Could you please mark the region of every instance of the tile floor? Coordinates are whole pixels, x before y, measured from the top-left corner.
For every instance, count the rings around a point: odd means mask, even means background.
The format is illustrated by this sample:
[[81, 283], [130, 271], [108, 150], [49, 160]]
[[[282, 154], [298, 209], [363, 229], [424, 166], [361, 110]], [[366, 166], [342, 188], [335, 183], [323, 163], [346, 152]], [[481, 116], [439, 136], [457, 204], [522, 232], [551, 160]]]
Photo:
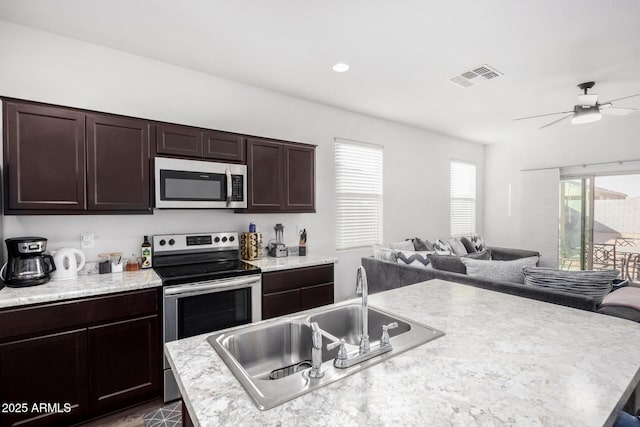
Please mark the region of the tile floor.
[[[157, 399], [110, 415], [81, 425], [84, 427], [156, 427], [162, 426], [173, 427], [180, 427], [182, 423], [178, 424], [150, 424], [145, 426], [145, 415], [158, 410], [166, 405], [164, 404], [162, 399]], [[181, 411], [180, 402], [179, 400], [178, 405], [179, 410]]]

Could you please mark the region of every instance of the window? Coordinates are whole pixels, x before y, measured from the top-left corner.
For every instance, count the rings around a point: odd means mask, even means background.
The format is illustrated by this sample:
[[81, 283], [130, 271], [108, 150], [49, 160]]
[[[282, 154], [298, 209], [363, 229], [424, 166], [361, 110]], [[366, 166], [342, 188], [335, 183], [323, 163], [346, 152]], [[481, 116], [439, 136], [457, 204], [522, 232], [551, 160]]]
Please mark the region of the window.
[[383, 207], [382, 192], [383, 150], [381, 146], [336, 139], [335, 148], [336, 178], [336, 250], [371, 246], [382, 243], [382, 217]]
[[455, 160], [451, 160], [450, 165], [450, 235], [454, 237], [459, 236], [468, 236], [475, 233], [476, 219], [476, 165], [472, 163], [459, 161]]

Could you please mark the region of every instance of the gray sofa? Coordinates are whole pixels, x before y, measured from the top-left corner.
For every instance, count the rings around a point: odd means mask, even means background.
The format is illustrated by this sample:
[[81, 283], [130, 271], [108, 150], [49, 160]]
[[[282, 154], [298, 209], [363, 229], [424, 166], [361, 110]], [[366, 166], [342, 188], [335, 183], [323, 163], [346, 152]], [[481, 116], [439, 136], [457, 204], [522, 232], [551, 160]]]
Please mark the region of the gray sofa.
[[[379, 260], [372, 257], [364, 257], [361, 261], [366, 271], [370, 293], [385, 291], [432, 279], [440, 279], [528, 298], [590, 311], [596, 311], [598, 307], [598, 302], [595, 298], [590, 296], [573, 294], [511, 282], [491, 280], [448, 271], [425, 268], [417, 268], [392, 262]], [[491, 247], [491, 257], [495, 260], [509, 260], [539, 255], [537, 251]]]

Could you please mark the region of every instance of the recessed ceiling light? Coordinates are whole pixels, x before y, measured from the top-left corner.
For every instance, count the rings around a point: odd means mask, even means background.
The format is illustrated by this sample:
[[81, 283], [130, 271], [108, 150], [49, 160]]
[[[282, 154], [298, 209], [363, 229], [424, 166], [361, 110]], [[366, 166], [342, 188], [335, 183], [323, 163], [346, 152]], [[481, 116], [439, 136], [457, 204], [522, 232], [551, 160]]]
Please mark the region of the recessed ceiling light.
[[342, 63], [337, 63], [331, 68], [336, 72], [345, 72], [349, 70], [350, 68], [348, 64]]

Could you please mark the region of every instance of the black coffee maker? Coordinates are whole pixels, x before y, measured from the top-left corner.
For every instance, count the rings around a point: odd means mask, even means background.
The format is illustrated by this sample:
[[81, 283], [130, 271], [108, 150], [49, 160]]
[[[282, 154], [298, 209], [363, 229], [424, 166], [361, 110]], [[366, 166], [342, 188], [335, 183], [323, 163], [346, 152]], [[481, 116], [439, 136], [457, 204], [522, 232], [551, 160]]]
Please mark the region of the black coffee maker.
[[47, 239], [40, 237], [21, 237], [17, 238], [10, 238], [5, 240], [8, 254], [8, 261], [0, 271], [0, 277], [7, 286], [12, 287], [22, 287], [33, 286], [43, 284], [50, 280], [49, 274], [56, 269], [52, 256], [44, 253], [46, 249]]

